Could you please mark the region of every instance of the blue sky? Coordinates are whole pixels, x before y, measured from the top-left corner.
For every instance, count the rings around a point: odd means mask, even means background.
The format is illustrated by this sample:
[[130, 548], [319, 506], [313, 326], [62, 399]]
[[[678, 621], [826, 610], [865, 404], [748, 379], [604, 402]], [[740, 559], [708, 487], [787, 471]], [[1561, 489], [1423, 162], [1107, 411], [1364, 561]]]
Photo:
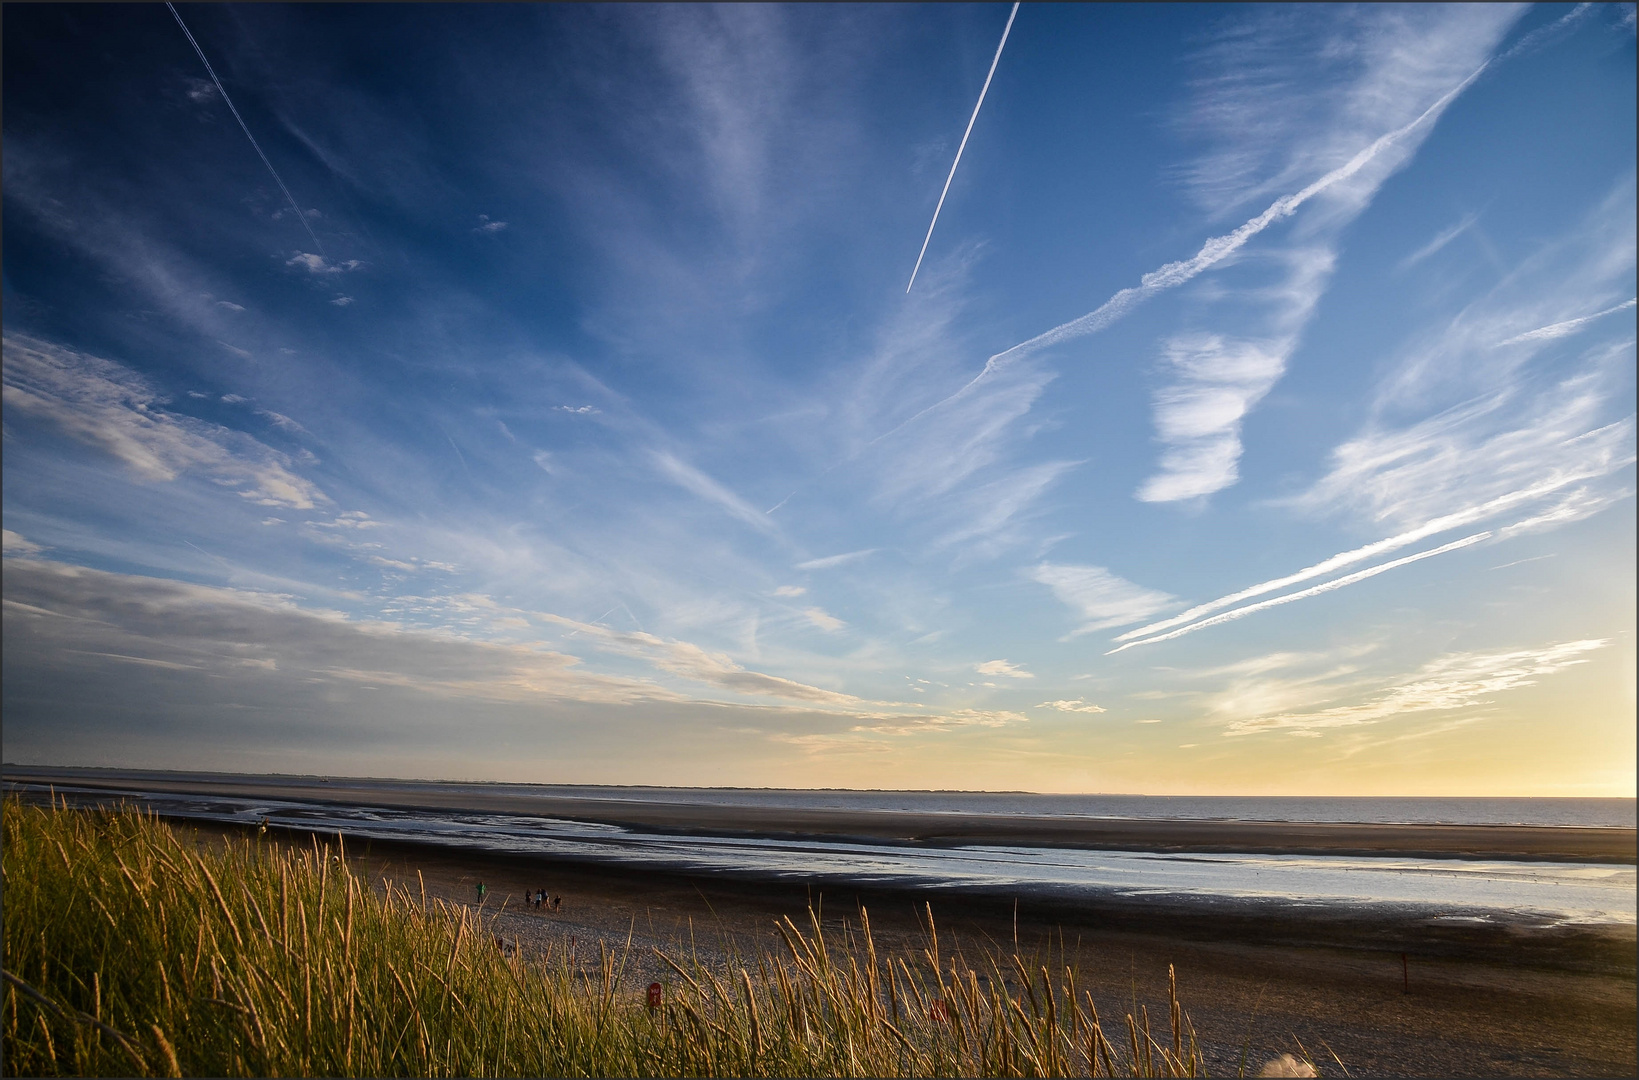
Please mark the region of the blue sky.
[[5, 755], [7, 761], [585, 782], [1237, 793], [1633, 795], [1634, 789], [1635, 18], [1633, 5], [1021, 6], [913, 284], [906, 284], [1011, 9], [1000, 6], [182, 6], [220, 89], [164, 5], [9, 7], [4, 47]]

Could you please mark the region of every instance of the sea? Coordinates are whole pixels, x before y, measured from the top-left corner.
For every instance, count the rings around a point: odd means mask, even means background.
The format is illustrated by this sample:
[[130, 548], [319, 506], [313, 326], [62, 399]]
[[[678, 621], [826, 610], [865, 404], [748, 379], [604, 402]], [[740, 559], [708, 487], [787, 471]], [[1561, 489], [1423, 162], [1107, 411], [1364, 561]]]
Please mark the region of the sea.
[[[1292, 913], [1344, 912], [1398, 920], [1517, 925], [1634, 927], [1636, 919], [1636, 877], [1634, 864], [1470, 859], [1115, 851], [985, 845], [934, 847], [894, 843], [681, 834], [527, 814], [396, 809], [369, 803], [371, 786], [400, 788], [403, 782], [339, 780], [334, 799], [175, 794], [153, 790], [134, 772], [128, 784], [84, 786], [58, 775], [49, 788], [71, 804], [94, 805], [122, 799], [168, 817], [226, 823], [283, 825], [360, 840], [415, 842], [450, 848], [735, 878], [923, 891], [931, 894], [1045, 897], [1061, 902], [1096, 904], [1099, 900]], [[458, 802], [462, 793], [728, 806], [1080, 818], [1609, 827], [1636, 827], [1634, 799], [1229, 797], [1034, 794], [1018, 792], [803, 790], [440, 783], [441, 802]], [[28, 799], [44, 798], [47, 784], [12, 772], [4, 786]], [[264, 790], [281, 786], [312, 788], [314, 778], [255, 777]], [[201, 774], [227, 784], [247, 777]]]

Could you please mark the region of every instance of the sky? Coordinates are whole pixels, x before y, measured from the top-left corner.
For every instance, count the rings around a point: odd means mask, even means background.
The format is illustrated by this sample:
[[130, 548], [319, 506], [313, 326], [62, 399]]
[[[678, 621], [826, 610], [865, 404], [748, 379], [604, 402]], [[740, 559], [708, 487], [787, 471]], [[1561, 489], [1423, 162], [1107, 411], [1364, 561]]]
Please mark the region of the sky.
[[6, 762], [539, 782], [1217, 794], [1626, 796], [1635, 795], [1635, 5], [1004, 5], [200, 5], [157, 5], [8, 5], [4, 41], [4, 755]]

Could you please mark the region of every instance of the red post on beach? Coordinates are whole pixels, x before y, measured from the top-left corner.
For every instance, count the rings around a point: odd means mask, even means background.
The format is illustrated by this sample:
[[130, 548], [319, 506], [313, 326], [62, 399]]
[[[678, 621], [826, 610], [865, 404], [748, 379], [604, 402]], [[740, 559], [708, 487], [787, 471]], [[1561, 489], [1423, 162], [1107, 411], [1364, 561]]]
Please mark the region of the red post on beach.
[[647, 1005], [650, 1011], [657, 1009], [660, 1005], [662, 1000], [662, 987], [658, 982], [650, 983], [647, 989]]
[[1409, 970], [1407, 958], [1407, 954], [1402, 951], [1403, 983], [1403, 993], [1409, 994]]

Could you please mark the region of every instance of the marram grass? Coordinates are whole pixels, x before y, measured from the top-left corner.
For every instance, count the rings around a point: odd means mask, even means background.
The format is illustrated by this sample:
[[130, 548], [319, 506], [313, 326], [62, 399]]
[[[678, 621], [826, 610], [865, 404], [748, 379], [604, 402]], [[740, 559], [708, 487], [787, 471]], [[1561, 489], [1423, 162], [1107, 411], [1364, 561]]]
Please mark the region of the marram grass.
[[533, 961], [502, 953], [478, 916], [461, 906], [371, 887], [323, 844], [306, 851], [245, 839], [219, 852], [203, 850], [163, 822], [135, 811], [88, 812], [30, 807], [8, 798], [3, 807], [4, 930], [3, 1067], [9, 1075], [707, 1076], [712, 1075], [928, 1076], [1198, 1075], [1202, 1065], [1192, 1031], [1174, 996], [1165, 1033], [1153, 1034], [1142, 1010], [1105, 1028], [1089, 994], [1078, 993], [1071, 970], [1056, 973], [1016, 956], [992, 959], [983, 974], [942, 949], [935, 934], [917, 955], [879, 956], [864, 912], [858, 935], [828, 941], [819, 924], [782, 924], [786, 949], [720, 968], [662, 955], [674, 978], [658, 1011], [620, 983], [622, 957], [603, 948], [591, 964], [560, 952]]

